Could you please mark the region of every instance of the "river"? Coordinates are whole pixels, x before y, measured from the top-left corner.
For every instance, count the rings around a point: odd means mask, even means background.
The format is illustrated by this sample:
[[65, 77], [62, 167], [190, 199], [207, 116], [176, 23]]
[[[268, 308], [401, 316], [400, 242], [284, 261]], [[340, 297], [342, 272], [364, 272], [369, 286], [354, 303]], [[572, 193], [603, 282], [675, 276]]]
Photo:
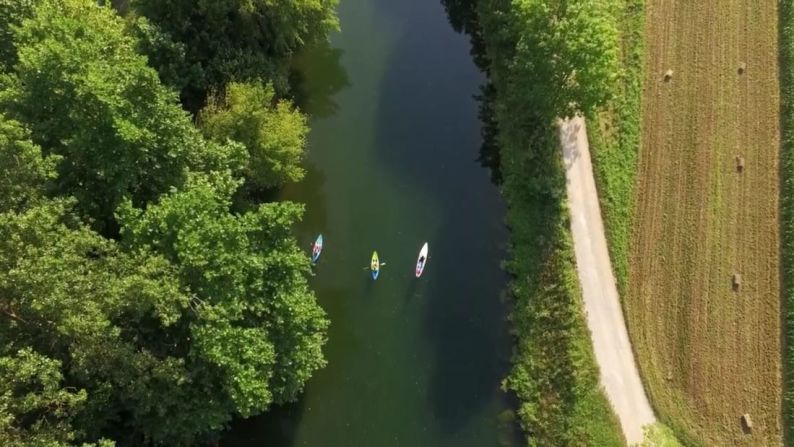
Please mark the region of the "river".
[[[299, 61], [305, 108], [312, 116], [305, 180], [284, 190], [281, 198], [306, 203], [306, 217], [297, 229], [300, 241], [308, 248], [318, 232], [325, 236], [325, 249], [310, 281], [331, 321], [329, 340], [324, 350], [329, 365], [314, 375], [299, 402], [275, 409], [266, 415], [237, 423], [221, 444], [226, 447], [275, 446], [349, 447], [382, 446], [474, 447], [520, 445], [512, 415], [514, 405], [500, 389], [500, 381], [507, 373], [511, 344], [506, 317], [507, 306], [502, 298], [509, 278], [499, 267], [505, 254], [504, 206], [487, 170], [477, 162], [482, 141], [476, 96], [486, 78], [472, 62], [468, 37], [454, 32], [441, 2], [431, 0], [342, 0], [339, 9], [342, 31], [331, 38], [331, 45], [308, 50]], [[426, 240], [431, 250], [424, 276], [417, 281], [412, 271], [419, 249]], [[365, 270], [374, 249], [385, 264], [377, 282]]]

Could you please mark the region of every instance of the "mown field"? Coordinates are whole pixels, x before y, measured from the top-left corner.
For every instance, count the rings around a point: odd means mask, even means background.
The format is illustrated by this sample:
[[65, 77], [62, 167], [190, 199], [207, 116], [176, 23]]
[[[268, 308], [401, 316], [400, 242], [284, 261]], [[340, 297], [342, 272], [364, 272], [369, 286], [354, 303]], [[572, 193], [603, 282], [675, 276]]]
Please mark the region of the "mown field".
[[[778, 67], [778, 3], [771, 0], [705, 0], [696, 2], [646, 1], [646, 59], [642, 104], [642, 132], [629, 251], [627, 292], [623, 299], [630, 333], [649, 395], [659, 416], [687, 445], [779, 445], [781, 441], [781, 353], [779, 192], [780, 110]], [[744, 433], [739, 419], [743, 413], [750, 413], [754, 426], [751, 434]], [[732, 291], [732, 274], [742, 275], [741, 289]], [[737, 173], [737, 154], [745, 159], [745, 169]], [[673, 70], [672, 79], [664, 80], [665, 71]], [[740, 64], [746, 63], [746, 71], [740, 73]]]

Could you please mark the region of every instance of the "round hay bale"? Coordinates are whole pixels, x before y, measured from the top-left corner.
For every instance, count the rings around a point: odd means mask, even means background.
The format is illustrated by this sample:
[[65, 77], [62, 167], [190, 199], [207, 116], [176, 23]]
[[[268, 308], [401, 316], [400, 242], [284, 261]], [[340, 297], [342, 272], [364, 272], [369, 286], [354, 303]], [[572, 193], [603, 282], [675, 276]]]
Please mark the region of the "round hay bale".
[[749, 413], [746, 413], [741, 416], [741, 421], [742, 429], [745, 434], [749, 434], [752, 432], [753, 428], [753, 423], [751, 417]]

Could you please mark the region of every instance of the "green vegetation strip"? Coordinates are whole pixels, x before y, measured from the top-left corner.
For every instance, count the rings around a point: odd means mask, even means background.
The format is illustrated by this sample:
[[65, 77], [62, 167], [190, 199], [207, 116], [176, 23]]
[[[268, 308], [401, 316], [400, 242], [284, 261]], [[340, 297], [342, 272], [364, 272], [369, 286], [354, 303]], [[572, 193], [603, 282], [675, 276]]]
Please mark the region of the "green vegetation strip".
[[[514, 277], [510, 292], [515, 301], [512, 321], [516, 342], [511, 373], [504, 383], [506, 388], [515, 392], [520, 401], [519, 417], [529, 445], [546, 446], [583, 445], [604, 447], [625, 445], [619, 423], [599, 385], [597, 369], [586, 324], [575, 267], [569, 220], [565, 202], [565, 177], [553, 118], [571, 112], [570, 105], [586, 112], [605, 100], [617, 57], [615, 28], [600, 3], [587, 1], [549, 8], [541, 2], [488, 0], [479, 2], [479, 15], [488, 58], [490, 78], [496, 91], [495, 114], [503, 180], [502, 191], [508, 206], [507, 223], [511, 230], [511, 252], [506, 267]], [[576, 85], [569, 83], [574, 72], [583, 83]]]
[[668, 427], [660, 423], [656, 423], [645, 427], [645, 440], [637, 447], [682, 447], [683, 445], [677, 440], [673, 431]]
[[779, 33], [780, 62], [782, 149], [781, 157], [782, 163], [781, 208], [782, 267], [782, 280], [783, 284], [782, 299], [784, 322], [783, 364], [784, 376], [783, 409], [784, 436], [788, 443], [794, 438], [794, 5], [790, 2], [780, 2], [779, 7], [780, 20]]
[[620, 446], [625, 444], [618, 421], [598, 383], [598, 373], [584, 316], [577, 280], [566, 209], [563, 204], [564, 190], [564, 173], [556, 151], [558, 143], [553, 132], [541, 133], [529, 144], [518, 130], [511, 137], [508, 132], [501, 132], [504, 183], [503, 192], [508, 205], [507, 222], [511, 230], [511, 258], [506, 266], [514, 278], [510, 291], [515, 300], [512, 322], [517, 344], [513, 360], [514, 366], [504, 385], [516, 393], [521, 401], [519, 416], [531, 445], [559, 445]]
[[613, 84], [612, 99], [602, 111], [595, 115], [588, 129], [594, 169], [611, 260], [620, 295], [624, 295], [626, 291], [635, 177], [637, 169], [637, 158], [641, 140], [641, 103], [644, 56], [644, 0], [627, 0], [616, 11], [621, 37], [621, 66], [619, 82]]

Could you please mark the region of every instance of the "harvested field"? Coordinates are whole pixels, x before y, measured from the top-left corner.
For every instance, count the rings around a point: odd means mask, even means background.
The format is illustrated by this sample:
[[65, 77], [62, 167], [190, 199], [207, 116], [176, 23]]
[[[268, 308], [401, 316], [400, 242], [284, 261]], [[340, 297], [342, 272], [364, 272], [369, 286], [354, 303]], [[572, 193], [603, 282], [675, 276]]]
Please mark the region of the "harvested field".
[[[658, 416], [687, 444], [715, 446], [769, 446], [781, 444], [781, 358], [779, 222], [779, 151], [778, 6], [775, 0], [648, 0], [646, 4], [646, 74], [643, 95], [642, 145], [639, 160], [627, 290], [624, 303], [629, 330], [647, 390]], [[752, 421], [752, 431], [742, 429], [742, 416], [748, 414]], [[664, 80], [669, 69], [675, 74]]]

